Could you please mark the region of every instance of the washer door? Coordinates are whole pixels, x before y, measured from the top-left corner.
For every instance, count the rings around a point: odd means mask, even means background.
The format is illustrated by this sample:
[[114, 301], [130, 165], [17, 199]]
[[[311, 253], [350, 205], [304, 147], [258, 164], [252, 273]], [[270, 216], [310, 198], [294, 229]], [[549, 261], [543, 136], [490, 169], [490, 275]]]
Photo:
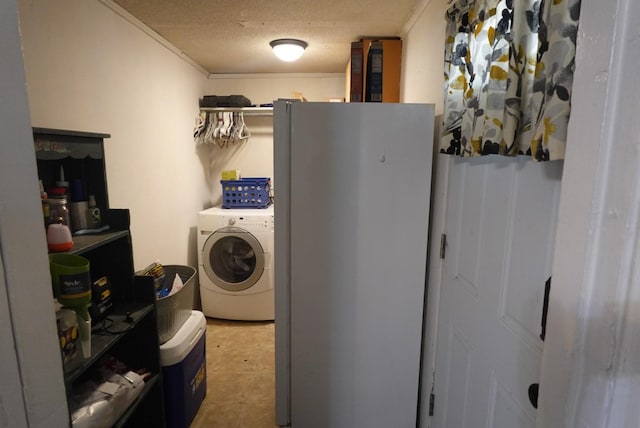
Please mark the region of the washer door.
[[203, 264], [208, 277], [219, 287], [228, 291], [242, 291], [250, 288], [260, 279], [265, 267], [265, 258], [263, 249], [258, 240], [250, 232], [239, 228], [229, 227], [220, 229], [211, 234], [205, 243], [202, 256]]

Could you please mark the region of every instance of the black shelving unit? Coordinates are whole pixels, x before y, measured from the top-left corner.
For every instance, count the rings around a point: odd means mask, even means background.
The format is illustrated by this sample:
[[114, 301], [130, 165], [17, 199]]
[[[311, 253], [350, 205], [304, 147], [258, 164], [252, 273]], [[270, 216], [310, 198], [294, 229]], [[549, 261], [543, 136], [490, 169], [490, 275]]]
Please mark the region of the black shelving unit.
[[134, 270], [131, 235], [129, 229], [129, 209], [109, 209], [104, 157], [104, 139], [109, 138], [109, 134], [102, 134], [39, 128], [33, 129], [39, 178], [48, 186], [57, 179], [61, 165], [64, 169], [66, 180], [79, 178], [86, 184], [87, 190], [96, 196], [96, 200], [102, 211], [103, 224], [109, 225], [108, 231], [95, 235], [75, 236], [73, 248], [69, 252], [89, 259], [92, 282], [107, 275], [111, 286], [113, 305], [102, 320], [92, 319], [91, 356], [85, 359], [78, 348], [77, 355], [63, 366], [67, 397], [70, 397], [75, 385], [89, 375], [104, 355], [111, 355], [134, 370], [145, 369], [151, 373], [141, 393], [113, 426], [120, 427], [137, 427], [142, 426], [165, 427], [165, 420], [162, 375], [156, 317], [155, 290], [152, 278], [135, 276]]

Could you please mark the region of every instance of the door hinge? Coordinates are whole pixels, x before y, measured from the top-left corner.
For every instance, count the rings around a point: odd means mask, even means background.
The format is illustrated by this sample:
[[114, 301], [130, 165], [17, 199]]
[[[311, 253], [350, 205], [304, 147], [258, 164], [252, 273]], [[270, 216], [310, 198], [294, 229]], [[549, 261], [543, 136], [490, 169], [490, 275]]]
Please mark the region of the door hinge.
[[432, 392], [430, 395], [429, 406], [429, 410], [428, 414], [429, 416], [433, 416], [434, 414], [434, 408], [435, 396]]
[[447, 235], [445, 234], [441, 234], [440, 253], [440, 258], [443, 259], [445, 258], [446, 249], [447, 241]]

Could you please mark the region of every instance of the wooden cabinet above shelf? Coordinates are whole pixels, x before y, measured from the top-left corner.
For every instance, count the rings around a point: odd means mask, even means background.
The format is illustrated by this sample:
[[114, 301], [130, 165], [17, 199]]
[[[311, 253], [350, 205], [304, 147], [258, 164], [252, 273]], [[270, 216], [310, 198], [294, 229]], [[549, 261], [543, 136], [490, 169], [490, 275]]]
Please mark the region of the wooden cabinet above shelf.
[[[346, 99], [351, 102], [367, 101], [367, 86], [372, 78], [370, 66], [367, 61], [372, 43], [376, 42], [380, 43], [382, 52], [381, 88], [382, 102], [394, 103], [400, 102], [400, 88], [402, 53], [402, 40], [397, 37], [383, 37], [379, 38], [364, 38], [352, 43], [351, 54], [346, 70]], [[373, 76], [374, 79], [381, 76]]]

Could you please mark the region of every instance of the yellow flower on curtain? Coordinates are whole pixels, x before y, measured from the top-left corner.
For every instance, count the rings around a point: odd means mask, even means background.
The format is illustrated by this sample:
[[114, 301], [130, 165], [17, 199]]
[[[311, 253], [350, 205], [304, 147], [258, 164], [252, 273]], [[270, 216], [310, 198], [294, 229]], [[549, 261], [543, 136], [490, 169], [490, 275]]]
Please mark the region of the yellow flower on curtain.
[[441, 152], [463, 156], [477, 156], [491, 154], [511, 155], [526, 154], [537, 160], [563, 159], [570, 107], [580, 0], [457, 0], [447, 12], [447, 33], [445, 45], [445, 99], [440, 146]]
[[493, 46], [494, 42], [495, 42], [496, 32], [494, 27], [490, 27], [488, 30], [487, 34], [488, 40], [490, 45]]
[[508, 72], [504, 70], [498, 66], [494, 65], [492, 65], [490, 71], [490, 77], [491, 79], [500, 80], [507, 80], [508, 76]]
[[544, 144], [548, 144], [550, 136], [551, 136], [555, 133], [556, 129], [555, 125], [549, 117], [545, 117], [543, 121], [544, 123], [544, 136], [543, 140]]
[[452, 89], [456, 89], [466, 91], [468, 85], [466, 79], [464, 75], [459, 75], [455, 80], [451, 82], [450, 86]]
[[471, 143], [475, 151], [480, 151], [481, 149], [482, 140], [480, 139], [472, 139]]

